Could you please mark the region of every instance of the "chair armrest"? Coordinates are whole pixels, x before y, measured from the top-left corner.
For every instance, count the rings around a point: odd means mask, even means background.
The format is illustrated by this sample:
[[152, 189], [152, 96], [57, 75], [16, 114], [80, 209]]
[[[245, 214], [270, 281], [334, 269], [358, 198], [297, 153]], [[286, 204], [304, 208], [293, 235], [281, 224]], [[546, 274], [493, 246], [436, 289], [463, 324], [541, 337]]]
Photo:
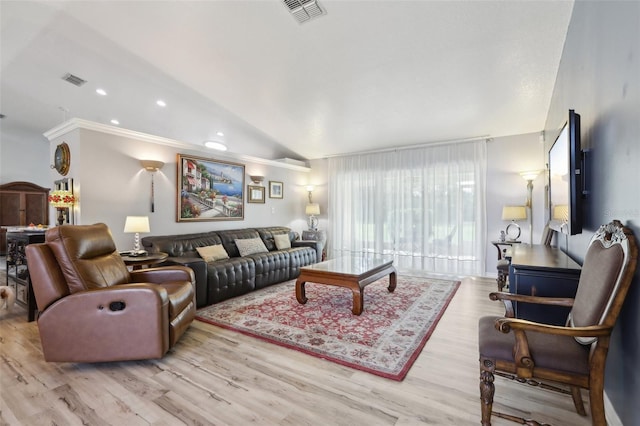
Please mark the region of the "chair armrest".
[[502, 292], [493, 292], [488, 295], [491, 300], [507, 301], [512, 301], [526, 303], [540, 304], [560, 306], [571, 307], [573, 306], [574, 298], [560, 298], [546, 297], [534, 296]]
[[508, 333], [513, 331], [515, 340], [513, 349], [513, 353], [516, 369], [516, 373], [519, 377], [528, 378], [532, 377], [535, 364], [530, 352], [526, 331], [530, 331], [556, 335], [576, 337], [603, 337], [608, 339], [613, 327], [600, 325], [583, 327], [568, 327], [549, 325], [520, 319], [508, 318], [500, 318], [495, 321], [495, 328], [502, 333]]
[[489, 299], [496, 301], [503, 301], [505, 308], [505, 316], [509, 318], [515, 318], [515, 311], [512, 302], [516, 302], [562, 306], [567, 306], [569, 307], [573, 305], [573, 299], [569, 298], [557, 298], [533, 296], [517, 294], [505, 292], [493, 292], [489, 294]]
[[131, 280], [132, 283], [153, 283], [158, 284], [170, 281], [188, 281], [195, 284], [195, 278], [193, 270], [190, 267], [174, 265], [176, 266], [168, 266], [136, 270], [130, 272]]
[[171, 265], [178, 265], [187, 267], [193, 270], [195, 278], [196, 302], [198, 308], [207, 306], [208, 302], [208, 264], [200, 257], [169, 257], [161, 264], [162, 266]]
[[152, 284], [123, 284], [121, 285], [75, 293], [59, 299], [38, 315], [38, 326], [46, 361], [83, 362], [92, 362], [159, 358], [169, 349], [169, 323], [167, 291], [162, 287]]
[[598, 325], [583, 327], [568, 327], [551, 325], [513, 318], [500, 318], [495, 321], [495, 326], [497, 330], [503, 333], [508, 333], [512, 330], [532, 331], [549, 334], [558, 335], [578, 337], [600, 337], [609, 335], [613, 329], [610, 326]]

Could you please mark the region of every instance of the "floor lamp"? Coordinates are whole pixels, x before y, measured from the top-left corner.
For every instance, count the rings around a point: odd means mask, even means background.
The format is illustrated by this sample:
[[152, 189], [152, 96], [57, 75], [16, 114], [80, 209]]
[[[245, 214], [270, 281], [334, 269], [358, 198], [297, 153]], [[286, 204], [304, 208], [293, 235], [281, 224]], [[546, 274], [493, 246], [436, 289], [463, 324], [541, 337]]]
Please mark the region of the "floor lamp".
[[527, 197], [525, 205], [529, 210], [529, 244], [533, 245], [532, 232], [533, 217], [532, 214], [532, 202], [533, 182], [537, 177], [540, 173], [539, 169], [534, 171], [529, 171], [519, 173], [527, 182]]

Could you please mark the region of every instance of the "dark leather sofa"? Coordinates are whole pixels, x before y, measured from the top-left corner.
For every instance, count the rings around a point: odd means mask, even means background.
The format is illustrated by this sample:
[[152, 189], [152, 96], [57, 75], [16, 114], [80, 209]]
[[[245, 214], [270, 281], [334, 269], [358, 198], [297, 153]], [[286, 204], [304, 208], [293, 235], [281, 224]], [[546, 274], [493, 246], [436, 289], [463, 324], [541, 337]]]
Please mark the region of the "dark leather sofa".
[[[321, 258], [321, 243], [314, 241], [299, 241], [289, 227], [263, 227], [213, 231], [189, 234], [158, 236], [149, 236], [142, 238], [142, 244], [149, 253], [164, 252], [170, 255], [162, 265], [181, 265], [189, 267], [194, 271], [196, 282], [196, 304], [198, 308], [206, 306], [277, 283], [297, 278], [300, 272], [300, 267], [315, 263]], [[249, 239], [260, 238], [269, 252], [257, 253], [241, 257], [235, 239]], [[222, 244], [230, 258], [206, 263], [198, 253], [196, 248]], [[273, 235], [287, 234], [291, 243], [291, 248], [277, 250]]]

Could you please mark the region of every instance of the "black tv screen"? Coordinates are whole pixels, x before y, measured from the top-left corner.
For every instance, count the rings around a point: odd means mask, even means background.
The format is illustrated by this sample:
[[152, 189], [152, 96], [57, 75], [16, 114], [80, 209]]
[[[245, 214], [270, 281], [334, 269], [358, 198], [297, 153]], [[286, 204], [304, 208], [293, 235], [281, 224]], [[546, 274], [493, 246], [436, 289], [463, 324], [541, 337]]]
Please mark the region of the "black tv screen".
[[550, 227], [555, 230], [568, 235], [574, 235], [582, 232], [582, 153], [580, 139], [580, 116], [570, 109], [568, 119], [549, 151], [549, 193]]

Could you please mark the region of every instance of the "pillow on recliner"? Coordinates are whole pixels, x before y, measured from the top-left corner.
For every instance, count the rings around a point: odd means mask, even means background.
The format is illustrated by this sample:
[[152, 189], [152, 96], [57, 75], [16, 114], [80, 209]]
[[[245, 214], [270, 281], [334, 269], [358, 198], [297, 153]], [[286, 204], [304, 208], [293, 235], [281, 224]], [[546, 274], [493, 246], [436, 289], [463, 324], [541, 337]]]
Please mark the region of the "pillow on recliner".
[[278, 250], [282, 250], [284, 249], [291, 248], [291, 242], [288, 234], [277, 234], [279, 235], [274, 235], [274, 241], [276, 246]]
[[259, 253], [268, 252], [268, 250], [260, 238], [252, 238], [248, 239], [236, 239], [234, 240], [241, 256], [246, 256], [252, 254]]
[[225, 259], [229, 258], [228, 254], [222, 245], [211, 245], [213, 246], [195, 247], [198, 253], [206, 262], [210, 262], [218, 260]]

